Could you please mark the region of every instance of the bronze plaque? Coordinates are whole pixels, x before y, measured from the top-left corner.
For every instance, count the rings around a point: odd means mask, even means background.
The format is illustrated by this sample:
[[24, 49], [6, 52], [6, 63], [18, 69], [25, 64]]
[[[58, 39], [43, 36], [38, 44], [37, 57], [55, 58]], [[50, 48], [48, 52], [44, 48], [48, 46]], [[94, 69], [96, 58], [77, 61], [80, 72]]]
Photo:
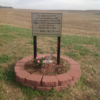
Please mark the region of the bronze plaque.
[[32, 32], [33, 36], [61, 36], [62, 30], [62, 13], [32, 13]]

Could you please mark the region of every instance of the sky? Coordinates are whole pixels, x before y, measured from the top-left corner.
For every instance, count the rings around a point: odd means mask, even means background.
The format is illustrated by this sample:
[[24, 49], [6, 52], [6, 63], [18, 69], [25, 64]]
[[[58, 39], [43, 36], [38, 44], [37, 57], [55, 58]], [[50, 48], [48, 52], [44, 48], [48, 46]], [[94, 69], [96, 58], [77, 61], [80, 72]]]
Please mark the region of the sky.
[[12, 6], [13, 8], [24, 9], [34, 9], [49, 10], [100, 10], [100, 0], [0, 0], [0, 5], [3, 6]]

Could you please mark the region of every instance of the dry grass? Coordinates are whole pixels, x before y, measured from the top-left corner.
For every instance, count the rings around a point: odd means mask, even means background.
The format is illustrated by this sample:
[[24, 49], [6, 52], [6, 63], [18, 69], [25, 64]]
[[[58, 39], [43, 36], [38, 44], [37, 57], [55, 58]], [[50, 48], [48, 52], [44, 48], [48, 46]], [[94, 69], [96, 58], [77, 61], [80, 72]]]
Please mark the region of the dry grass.
[[63, 17], [62, 20], [63, 18], [62, 27], [62, 34], [67, 35], [65, 34], [74, 35], [72, 34], [76, 35], [80, 35], [95, 36], [93, 35], [98, 36], [100, 36], [100, 14], [97, 13], [100, 13], [99, 9], [98, 11], [51, 11], [33, 10], [17, 9], [0, 9], [0, 23], [5, 24], [9, 24], [15, 26], [29, 28], [31, 29], [32, 26], [31, 21], [31, 13], [36, 13], [40, 12], [47, 13], [51, 12], [56, 13], [58, 12], [63, 13]]

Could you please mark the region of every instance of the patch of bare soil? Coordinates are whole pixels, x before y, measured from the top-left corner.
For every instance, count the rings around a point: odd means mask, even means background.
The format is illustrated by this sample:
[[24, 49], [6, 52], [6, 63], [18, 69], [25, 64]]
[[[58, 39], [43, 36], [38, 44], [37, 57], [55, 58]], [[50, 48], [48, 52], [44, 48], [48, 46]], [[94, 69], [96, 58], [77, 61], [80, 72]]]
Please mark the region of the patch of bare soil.
[[[62, 59], [60, 59], [60, 63], [61, 64], [57, 65], [57, 58], [53, 57], [52, 57], [51, 61], [52, 59], [53, 63], [46, 63], [45, 65], [45, 69], [44, 67], [44, 63], [41, 68], [38, 68], [36, 67], [33, 59], [26, 63], [25, 66], [25, 70], [26, 70], [31, 74], [44, 75], [48, 75], [48, 76], [61, 74], [65, 73], [69, 70], [70, 66], [69, 63]], [[45, 58], [48, 59], [48, 57]]]

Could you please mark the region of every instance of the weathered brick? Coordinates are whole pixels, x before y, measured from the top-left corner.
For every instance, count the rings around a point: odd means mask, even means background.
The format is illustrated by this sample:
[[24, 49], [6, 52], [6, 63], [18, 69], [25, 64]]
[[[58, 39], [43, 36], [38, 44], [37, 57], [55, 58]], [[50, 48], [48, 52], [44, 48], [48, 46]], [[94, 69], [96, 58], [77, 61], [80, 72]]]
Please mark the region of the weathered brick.
[[21, 83], [22, 85], [30, 87], [33, 89], [35, 88], [35, 86], [24, 83]]
[[32, 85], [36, 86], [40, 86], [41, 85], [42, 75], [38, 75], [32, 74], [30, 76], [26, 77], [26, 83]]
[[29, 76], [30, 74], [29, 73], [25, 71], [22, 71], [16, 74], [17, 80], [19, 80], [19, 82], [24, 83], [25, 83], [25, 78]]
[[68, 85], [63, 85], [65, 86], [60, 86], [54, 87], [55, 92], [56, 91], [60, 91], [65, 90], [66, 87], [67, 89]]
[[36, 89], [40, 91], [41, 90], [46, 92], [51, 90], [51, 87], [48, 87], [36, 86]]
[[[51, 90], [52, 87], [48, 87], [36, 86], [37, 91], [38, 90], [41, 90], [46, 92]], [[61, 91], [68, 87], [68, 85], [64, 85], [66, 86], [61, 86], [53, 87], [54, 89], [54, 91]]]
[[24, 67], [25, 66], [15, 66], [14, 69], [16, 75], [17, 73], [25, 70]]
[[56, 76], [58, 80], [58, 85], [60, 86], [64, 85], [68, 85], [68, 84], [72, 79], [72, 77], [66, 74], [61, 74]]
[[71, 87], [80, 79], [74, 79], [76, 80], [72, 80], [68, 85], [70, 87]]
[[57, 86], [58, 86], [58, 78], [57, 80], [56, 76], [43, 76], [42, 82], [42, 86], [50, 87]]
[[67, 61], [69, 62], [68, 63], [71, 65], [75, 64], [73, 65], [79, 65], [79, 63], [72, 59]]
[[65, 73], [70, 76], [71, 76], [73, 80], [74, 80], [80, 77], [80, 75], [81, 75], [79, 70], [70, 69], [68, 72]]
[[80, 66], [81, 65], [70, 65], [70, 69], [81, 71]]
[[68, 62], [69, 61], [73, 60], [72, 59], [68, 57], [61, 55], [60, 54], [60, 58], [61, 58]]
[[25, 62], [18, 62], [14, 65], [19, 66], [24, 66], [25, 64]]

